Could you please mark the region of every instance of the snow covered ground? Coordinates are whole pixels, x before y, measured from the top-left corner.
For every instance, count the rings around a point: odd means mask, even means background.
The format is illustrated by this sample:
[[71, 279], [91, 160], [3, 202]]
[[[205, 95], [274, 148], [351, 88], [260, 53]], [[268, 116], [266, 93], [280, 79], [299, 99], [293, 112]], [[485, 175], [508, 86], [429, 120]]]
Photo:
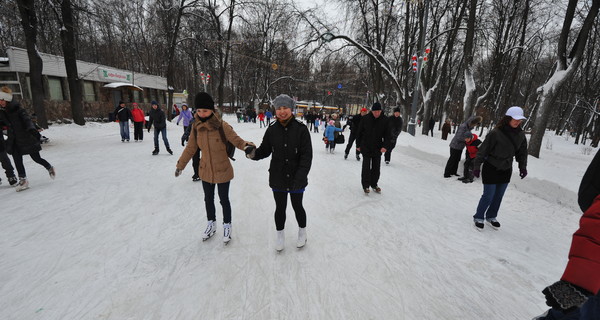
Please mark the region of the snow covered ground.
[[[360, 184], [360, 161], [343, 159], [343, 145], [332, 155], [326, 153], [320, 134], [313, 133], [314, 158], [304, 202], [308, 218], [308, 243], [301, 251], [295, 248], [297, 225], [289, 205], [285, 251], [275, 253], [274, 202], [268, 184], [268, 161], [248, 161], [238, 149], [230, 195], [233, 212], [233, 239], [227, 247], [221, 241], [221, 211], [217, 201], [218, 236], [202, 243], [201, 235], [206, 223], [201, 183], [192, 181], [191, 161], [181, 177], [174, 178], [175, 164], [183, 148], [180, 144], [182, 127], [169, 122], [168, 133], [175, 156], [167, 155], [161, 142], [161, 154], [152, 157], [152, 136], [146, 132], [143, 143], [121, 143], [117, 123], [89, 123], [82, 127], [74, 125], [55, 125], [43, 133], [51, 139], [41, 155], [57, 168], [57, 180], [50, 180], [45, 169], [25, 157], [31, 189], [18, 193], [4, 179], [0, 189], [0, 319], [530, 319], [546, 310], [541, 290], [561, 277], [573, 233], [577, 228], [580, 212], [575, 199], [580, 179], [596, 151], [586, 156], [579, 145], [548, 133], [540, 159], [529, 157], [529, 176], [522, 180], [515, 173], [498, 216], [502, 229], [479, 232], [472, 227], [472, 217], [482, 191], [480, 182], [469, 184], [441, 177], [449, 152], [448, 141], [421, 135], [414, 137], [402, 132], [390, 166], [382, 166], [381, 194], [363, 195]], [[256, 124], [240, 123], [226, 117], [241, 137], [259, 144], [265, 131]]]

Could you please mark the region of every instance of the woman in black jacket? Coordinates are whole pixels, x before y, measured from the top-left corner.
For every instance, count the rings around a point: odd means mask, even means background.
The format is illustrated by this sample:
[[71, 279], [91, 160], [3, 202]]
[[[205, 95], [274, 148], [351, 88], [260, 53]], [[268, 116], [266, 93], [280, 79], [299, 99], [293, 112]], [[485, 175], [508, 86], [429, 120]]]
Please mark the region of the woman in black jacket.
[[[512, 173], [513, 157], [519, 163], [520, 176], [522, 180], [527, 174], [527, 141], [524, 133], [520, 126], [522, 120], [526, 119], [523, 115], [523, 110], [519, 107], [511, 107], [493, 130], [489, 132], [485, 140], [481, 145], [474, 161], [474, 167], [473, 174], [476, 178], [482, 173], [482, 180], [484, 187], [483, 194], [479, 202], [474, 219], [475, 227], [479, 230], [483, 229], [484, 225], [484, 219], [494, 228], [499, 228], [500, 224], [496, 219], [500, 205], [502, 201], [504, 193], [510, 181]], [[483, 163], [483, 169], [480, 168]]]
[[306, 214], [302, 204], [303, 193], [308, 183], [308, 175], [312, 161], [312, 146], [309, 131], [303, 123], [295, 119], [292, 113], [295, 104], [293, 98], [282, 94], [275, 98], [273, 102], [278, 120], [267, 128], [260, 147], [247, 147], [246, 152], [248, 159], [259, 160], [265, 158], [272, 154], [269, 171], [269, 184], [272, 189], [276, 205], [275, 216], [275, 222], [277, 231], [276, 250], [281, 251], [284, 247], [284, 231], [286, 216], [287, 194], [289, 193], [299, 227], [297, 247], [302, 248], [306, 242]]
[[51, 178], [55, 179], [55, 169], [45, 159], [41, 158], [39, 151], [41, 151], [40, 139], [40, 135], [25, 109], [22, 108], [18, 102], [12, 100], [12, 90], [5, 86], [0, 89], [0, 121], [8, 127], [8, 138], [5, 144], [6, 152], [12, 155], [19, 177], [19, 181], [16, 187], [16, 192], [21, 191], [29, 188], [26, 172], [23, 163], [23, 155], [29, 154], [34, 161], [47, 169]]

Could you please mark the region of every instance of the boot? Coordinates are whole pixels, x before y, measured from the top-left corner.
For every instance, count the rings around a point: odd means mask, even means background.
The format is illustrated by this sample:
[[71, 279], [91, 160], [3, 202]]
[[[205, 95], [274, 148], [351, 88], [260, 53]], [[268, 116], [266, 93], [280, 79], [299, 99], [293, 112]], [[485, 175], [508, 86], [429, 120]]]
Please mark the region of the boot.
[[51, 179], [55, 179], [56, 174], [55, 171], [54, 167], [50, 167], [48, 170], [48, 172], [50, 176]]
[[307, 241], [306, 230], [305, 228], [300, 228], [298, 233], [297, 248], [301, 248], [304, 247]]
[[209, 220], [207, 224], [207, 226], [202, 236], [203, 241], [204, 241], [210, 238], [216, 231], [216, 226], [215, 221], [211, 220]]
[[18, 181], [17, 177], [13, 176], [9, 177], [8, 176], [8, 181], [10, 186], [13, 186], [17, 184], [18, 182]]
[[153, 152], [152, 151], [152, 155], [157, 155], [159, 152], [159, 148], [155, 148]]
[[279, 252], [283, 250], [284, 248], [284, 230], [279, 230], [277, 231], [276, 246], [276, 250]]
[[26, 177], [21, 177], [20, 176], [19, 181], [16, 187], [16, 192], [19, 192], [25, 190], [29, 188], [28, 181]]
[[173, 155], [173, 153], [171, 149], [167, 147], [166, 149], [169, 154], [172, 155]]
[[224, 223], [223, 226], [224, 231], [224, 235], [223, 240], [224, 244], [228, 244], [228, 243], [231, 239], [231, 223]]

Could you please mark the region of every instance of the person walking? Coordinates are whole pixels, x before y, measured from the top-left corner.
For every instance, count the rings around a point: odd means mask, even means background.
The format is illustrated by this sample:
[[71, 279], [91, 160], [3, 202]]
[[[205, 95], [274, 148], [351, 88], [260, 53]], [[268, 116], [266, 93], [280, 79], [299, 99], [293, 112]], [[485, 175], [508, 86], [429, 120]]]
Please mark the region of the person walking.
[[215, 188], [217, 188], [223, 212], [223, 226], [224, 232], [223, 241], [226, 245], [231, 239], [231, 230], [232, 212], [229, 197], [230, 182], [234, 177], [234, 171], [227, 153], [227, 142], [241, 150], [254, 144], [240, 138], [229, 124], [221, 119], [215, 111], [214, 102], [211, 96], [205, 92], [200, 92], [195, 97], [195, 120], [191, 129], [189, 140], [176, 165], [175, 177], [179, 176], [198, 149], [203, 150], [200, 161], [199, 172], [202, 183], [208, 223], [202, 238], [207, 241], [216, 231], [216, 210], [214, 202]]
[[393, 116], [389, 118], [388, 122], [388, 126], [390, 141], [389, 148], [387, 148], [384, 157], [386, 165], [389, 165], [391, 158], [391, 154], [396, 145], [398, 137], [402, 131], [403, 121], [400, 111], [400, 107], [394, 108]]
[[134, 126], [134, 142], [143, 141], [143, 129], [146, 122], [145, 118], [145, 114], [141, 108], [139, 108], [138, 104], [134, 102], [132, 105], [133, 109], [131, 110], [132, 118]]
[[431, 117], [428, 123], [428, 134], [430, 131], [432, 138], [433, 136], [433, 131], [435, 126], [435, 122], [436, 122], [434, 118], [432, 117]]
[[598, 272], [600, 264], [600, 218], [600, 152], [597, 153], [587, 169], [582, 179], [578, 192], [578, 204], [583, 213], [579, 223], [579, 228], [573, 235], [567, 263], [560, 280], [542, 290], [547, 304], [552, 308], [534, 320], [595, 320], [600, 319], [600, 273]]
[[159, 144], [158, 137], [160, 133], [162, 135], [162, 139], [168, 153], [172, 155], [173, 153], [170, 147], [167, 137], [166, 118], [165, 114], [160, 107], [156, 101], [152, 101], [151, 104], [152, 109], [150, 111], [149, 116], [149, 120], [147, 123], [147, 128], [149, 133], [151, 128], [154, 124], [154, 146], [155, 148], [151, 155], [157, 155], [159, 152]]
[[442, 127], [442, 140], [447, 140], [448, 134], [450, 133], [451, 129], [451, 119], [446, 119], [445, 122]]
[[336, 127], [335, 122], [334, 120], [330, 120], [328, 125], [325, 130], [324, 135], [327, 140], [326, 148], [329, 153], [334, 153], [335, 146], [336, 144], [335, 133], [338, 132], [342, 132], [341, 128]]
[[268, 127], [271, 123], [271, 119], [273, 118], [273, 115], [268, 108], [265, 112], [265, 116], [267, 121], [267, 125]]
[[[16, 175], [15, 177], [14, 169], [5, 148], [4, 135], [1, 128], [2, 124], [0, 122], [0, 162], [4, 171], [10, 186], [16, 185], [18, 181]], [[1, 178], [0, 183], [1, 185]]]
[[[343, 127], [350, 126], [350, 133], [347, 145], [345, 149], [344, 159], [347, 159], [349, 153], [356, 138], [361, 119], [368, 113], [368, 109], [363, 107], [360, 111], [359, 114], [355, 115], [348, 119], [347, 124]], [[360, 151], [356, 148], [355, 151], [357, 161], [360, 161]]]
[[116, 120], [119, 122], [120, 132], [121, 137], [123, 142], [127, 141], [128, 142], [130, 141], [129, 122], [130, 119], [133, 119], [131, 112], [126, 106], [124, 102], [120, 101], [114, 112]]
[[468, 120], [461, 124], [458, 128], [455, 135], [451, 141], [450, 146], [450, 156], [445, 167], [444, 174], [444, 178], [449, 178], [454, 175], [455, 177], [460, 175], [457, 173], [459, 165], [461, 159], [462, 151], [465, 147], [465, 142], [464, 137], [467, 132], [470, 133], [473, 128], [482, 121], [482, 117], [478, 116], [471, 116]]
[[265, 114], [261, 111], [260, 113], [259, 111], [258, 118], [260, 123], [259, 124], [260, 128], [265, 127], [267, 127], [265, 120]]
[[[473, 175], [478, 179], [481, 173], [484, 189], [473, 219], [476, 228], [481, 231], [484, 227], [484, 219], [494, 228], [499, 228], [500, 224], [497, 220], [498, 212], [506, 189], [511, 178], [513, 158], [518, 162], [521, 180], [527, 176], [527, 141], [524, 133], [520, 126], [522, 120], [526, 119], [523, 115], [523, 111], [520, 107], [514, 106], [507, 110], [505, 116], [501, 119], [493, 130], [489, 132], [480, 147], [473, 165]], [[463, 131], [462, 135], [464, 140], [467, 131]]]
[[371, 187], [375, 192], [380, 193], [382, 189], [377, 185], [380, 175], [381, 155], [386, 152], [390, 145], [387, 123], [387, 117], [382, 114], [382, 108], [380, 102], [375, 102], [372, 107], [370, 113], [363, 117], [360, 124], [356, 140], [357, 146], [357, 150], [361, 152], [363, 156], [362, 170], [361, 175], [361, 182], [363, 190], [367, 195], [370, 192], [369, 187]]
[[[187, 104], [183, 102], [182, 107], [182, 108], [179, 114], [176, 124], [179, 125], [179, 123], [182, 119], [183, 121], [184, 132], [185, 132], [193, 119], [193, 116]], [[182, 146], [184, 145], [182, 140]]]
[[269, 185], [272, 189], [276, 207], [274, 216], [277, 234], [276, 241], [276, 250], [280, 253], [284, 248], [284, 232], [286, 217], [287, 198], [289, 194], [299, 228], [296, 246], [300, 248], [304, 247], [307, 241], [306, 228], [307, 223], [306, 213], [302, 203], [305, 189], [308, 184], [308, 175], [311, 167], [313, 152], [309, 130], [303, 123], [295, 119], [292, 110], [296, 107], [293, 99], [287, 95], [281, 94], [275, 98], [273, 102], [277, 118], [277, 122], [267, 128], [261, 144], [258, 148], [250, 147], [246, 150], [246, 155], [249, 159], [256, 160], [263, 159], [271, 155], [269, 170]]
[[8, 137], [5, 144], [6, 152], [12, 155], [19, 178], [16, 188], [17, 192], [28, 189], [29, 185], [23, 161], [23, 155], [30, 155], [33, 161], [43, 166], [48, 171], [50, 178], [54, 179], [56, 175], [55, 168], [47, 161], [41, 157], [39, 152], [42, 150], [40, 140], [40, 134], [36, 129], [28, 114], [25, 109], [21, 107], [19, 103], [13, 100], [12, 90], [5, 86], [0, 89], [0, 125], [8, 127]]

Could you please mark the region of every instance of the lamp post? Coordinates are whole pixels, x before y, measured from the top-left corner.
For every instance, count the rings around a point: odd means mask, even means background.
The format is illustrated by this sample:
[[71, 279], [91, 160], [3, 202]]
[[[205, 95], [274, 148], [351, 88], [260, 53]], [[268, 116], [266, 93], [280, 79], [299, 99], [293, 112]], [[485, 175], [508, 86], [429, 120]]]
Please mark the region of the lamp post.
[[203, 85], [204, 91], [205, 92], [207, 92], [207, 85], [210, 80], [210, 74], [202, 72], [200, 74], [200, 78]]
[[419, 83], [422, 69], [424, 52], [424, 46], [426, 33], [426, 29], [428, 17], [428, 0], [424, 0], [424, 16], [422, 32], [421, 37], [419, 44], [419, 49], [417, 61], [417, 67], [415, 79], [415, 86], [413, 92], [413, 97], [411, 109], [411, 113], [408, 124], [407, 129], [408, 133], [415, 137], [416, 125], [416, 118], [417, 106], [419, 102]]

